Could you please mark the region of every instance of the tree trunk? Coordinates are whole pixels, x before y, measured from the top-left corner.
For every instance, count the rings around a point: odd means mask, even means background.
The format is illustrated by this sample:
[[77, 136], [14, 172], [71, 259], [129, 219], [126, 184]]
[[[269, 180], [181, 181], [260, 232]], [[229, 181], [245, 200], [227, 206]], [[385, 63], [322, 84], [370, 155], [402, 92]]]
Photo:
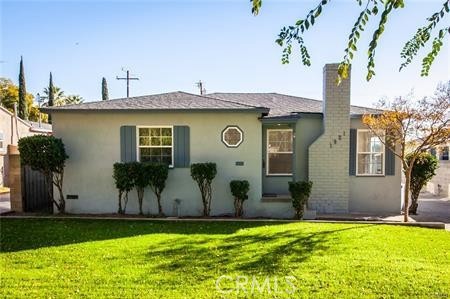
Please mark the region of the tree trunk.
[[158, 211], [158, 215], [160, 216], [164, 216], [163, 209], [162, 211], [161, 198], [161, 193], [157, 193], [156, 195], [157, 197]]
[[120, 191], [119, 190], [118, 203], [118, 213], [121, 214], [122, 214], [122, 193], [124, 192]]
[[64, 195], [62, 190], [62, 186], [58, 184], [57, 187], [59, 194], [59, 209], [58, 207], [59, 213], [64, 214], [65, 212], [65, 202]]
[[144, 189], [143, 188], [137, 187], [136, 189], [138, 198], [139, 208], [139, 214], [142, 215], [143, 215], [143, 209], [142, 209], [144, 193]]

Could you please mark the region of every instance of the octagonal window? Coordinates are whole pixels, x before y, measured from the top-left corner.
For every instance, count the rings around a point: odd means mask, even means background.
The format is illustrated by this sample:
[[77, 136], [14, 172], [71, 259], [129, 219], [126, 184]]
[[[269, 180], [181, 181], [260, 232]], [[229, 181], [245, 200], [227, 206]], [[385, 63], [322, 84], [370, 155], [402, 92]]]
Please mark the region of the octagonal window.
[[235, 126], [227, 126], [222, 132], [222, 142], [228, 147], [238, 147], [243, 141], [243, 133], [242, 131], [239, 127]]

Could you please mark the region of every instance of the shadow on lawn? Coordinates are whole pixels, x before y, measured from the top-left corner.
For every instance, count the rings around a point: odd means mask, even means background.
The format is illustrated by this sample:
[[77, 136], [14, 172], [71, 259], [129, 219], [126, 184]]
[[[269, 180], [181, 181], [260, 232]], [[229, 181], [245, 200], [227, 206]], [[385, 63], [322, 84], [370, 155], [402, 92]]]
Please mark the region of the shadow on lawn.
[[151, 234], [212, 235], [232, 234], [241, 229], [251, 228], [272, 225], [280, 225], [280, 222], [208, 222], [150, 221], [114, 220], [63, 219], [14, 219], [0, 218], [0, 252], [13, 252], [22, 250], [35, 249], [45, 247], [56, 246], [129, 237]]
[[148, 252], [148, 259], [161, 262], [154, 265], [155, 269], [165, 269], [171, 271], [175, 271], [181, 268], [185, 271], [209, 272], [211, 268], [216, 268], [222, 275], [224, 271], [243, 271], [247, 274], [276, 274], [281, 270], [287, 273], [293, 267], [309, 258], [312, 254], [319, 255], [324, 253], [331, 245], [330, 243], [339, 239], [339, 233], [344, 231], [369, 227], [373, 225], [357, 225], [349, 227], [323, 231], [307, 229], [305, 230], [291, 229], [284, 231], [263, 234], [251, 232], [245, 233], [213, 239], [192, 240], [182, 236], [169, 239], [151, 246]]

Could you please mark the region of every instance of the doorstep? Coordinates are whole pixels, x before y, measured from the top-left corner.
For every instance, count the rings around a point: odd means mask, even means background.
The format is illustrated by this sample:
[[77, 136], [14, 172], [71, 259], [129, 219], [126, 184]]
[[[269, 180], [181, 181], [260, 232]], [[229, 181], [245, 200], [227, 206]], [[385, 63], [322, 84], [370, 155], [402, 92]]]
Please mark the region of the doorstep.
[[261, 202], [269, 202], [267, 203], [274, 202], [292, 202], [292, 198], [290, 194], [263, 194], [261, 200]]

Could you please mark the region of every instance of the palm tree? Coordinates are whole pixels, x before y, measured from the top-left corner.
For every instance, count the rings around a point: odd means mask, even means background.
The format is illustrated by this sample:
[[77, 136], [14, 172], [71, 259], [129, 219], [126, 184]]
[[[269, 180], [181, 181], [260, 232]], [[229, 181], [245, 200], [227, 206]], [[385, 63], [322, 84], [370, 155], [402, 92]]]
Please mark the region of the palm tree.
[[[55, 86], [53, 86], [54, 103], [52, 104], [55, 106], [61, 106], [65, 105], [65, 97], [64, 93], [59, 87]], [[49, 89], [48, 87], [43, 89], [44, 96], [41, 97], [48, 100], [49, 94]]]
[[63, 104], [67, 105], [80, 104], [84, 101], [82, 97], [78, 95], [70, 95], [66, 97], [65, 98], [65, 103]]

